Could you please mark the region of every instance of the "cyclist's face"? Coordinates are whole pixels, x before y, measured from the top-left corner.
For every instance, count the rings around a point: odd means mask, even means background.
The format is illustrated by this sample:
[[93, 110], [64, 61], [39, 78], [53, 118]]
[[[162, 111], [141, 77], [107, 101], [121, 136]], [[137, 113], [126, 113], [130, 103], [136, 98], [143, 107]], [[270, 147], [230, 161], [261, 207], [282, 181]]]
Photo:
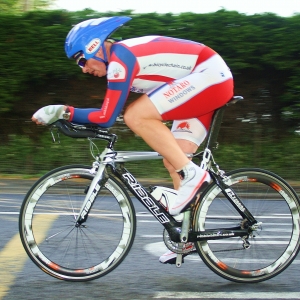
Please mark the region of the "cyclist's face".
[[82, 72], [84, 73], [88, 73], [98, 77], [101, 77], [106, 76], [107, 73], [106, 66], [104, 63], [99, 61], [92, 58], [90, 59], [88, 59], [84, 67], [82, 68]]

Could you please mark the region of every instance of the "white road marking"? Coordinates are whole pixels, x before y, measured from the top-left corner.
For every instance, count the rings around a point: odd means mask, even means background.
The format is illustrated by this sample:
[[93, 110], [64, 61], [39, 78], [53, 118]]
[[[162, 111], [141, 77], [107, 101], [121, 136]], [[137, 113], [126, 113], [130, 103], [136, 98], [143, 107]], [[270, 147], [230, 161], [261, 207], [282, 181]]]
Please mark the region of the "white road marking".
[[[16, 233], [4, 247], [0, 252], [0, 276], [1, 280], [0, 291], [0, 300], [2, 300], [9, 292], [11, 286], [13, 285], [18, 274], [22, 269], [28, 257], [21, 243], [19, 233]], [[55, 219], [55, 217], [50, 217], [48, 222], [45, 222], [45, 217], [41, 216], [37, 218], [35, 225], [43, 229], [36, 236], [36, 241], [40, 242], [45, 239], [45, 234], [51, 226]]]
[[300, 292], [284, 292], [280, 293], [276, 292], [277, 293], [269, 292], [247, 292], [246, 294], [243, 292], [229, 292], [231, 293], [225, 292], [172, 292], [165, 291], [163, 292], [159, 292], [153, 297], [157, 299], [161, 298], [174, 299], [244, 299], [300, 299]]

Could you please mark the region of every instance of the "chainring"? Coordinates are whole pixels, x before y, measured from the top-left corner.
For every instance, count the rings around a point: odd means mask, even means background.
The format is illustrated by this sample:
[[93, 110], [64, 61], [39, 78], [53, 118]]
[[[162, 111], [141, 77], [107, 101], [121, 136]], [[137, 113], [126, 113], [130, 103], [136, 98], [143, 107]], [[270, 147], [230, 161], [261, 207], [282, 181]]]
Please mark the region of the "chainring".
[[[190, 252], [193, 251], [193, 248], [189, 247], [188, 248], [184, 246], [182, 249], [179, 249], [179, 244], [175, 242], [173, 242], [170, 238], [168, 231], [165, 229], [164, 228], [163, 235], [163, 240], [167, 248], [171, 251], [178, 254], [185, 254]], [[188, 244], [190, 244], [189, 242]]]

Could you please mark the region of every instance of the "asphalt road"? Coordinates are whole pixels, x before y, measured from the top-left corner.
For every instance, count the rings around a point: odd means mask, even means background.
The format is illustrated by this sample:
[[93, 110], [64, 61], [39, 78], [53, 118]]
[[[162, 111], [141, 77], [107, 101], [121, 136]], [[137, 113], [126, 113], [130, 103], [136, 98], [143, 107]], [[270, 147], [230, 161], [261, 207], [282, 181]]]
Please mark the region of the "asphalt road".
[[0, 219], [1, 223], [0, 244], [0, 300], [17, 299], [127, 299], [300, 299], [299, 269], [300, 265], [300, 257], [297, 257], [291, 266], [281, 274], [270, 280], [257, 284], [237, 284], [218, 277], [201, 262], [197, 255], [188, 256], [181, 268], [177, 268], [173, 265], [163, 265], [158, 262], [158, 258], [166, 249], [162, 241], [162, 227], [135, 199], [134, 202], [137, 214], [137, 232], [135, 242], [129, 254], [120, 266], [106, 276], [90, 282], [76, 283], [60, 281], [46, 274], [39, 269], [28, 259], [19, 239], [18, 232], [18, 213], [23, 198], [32, 181], [1, 181], [0, 183]]

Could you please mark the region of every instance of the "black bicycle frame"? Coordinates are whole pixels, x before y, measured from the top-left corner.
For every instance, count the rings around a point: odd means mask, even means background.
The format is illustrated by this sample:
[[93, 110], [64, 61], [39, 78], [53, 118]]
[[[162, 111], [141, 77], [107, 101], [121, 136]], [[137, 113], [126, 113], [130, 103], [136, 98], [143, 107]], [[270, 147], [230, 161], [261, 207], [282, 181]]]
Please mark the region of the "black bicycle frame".
[[[159, 202], [148, 192], [146, 190], [126, 168], [120, 164], [119, 170], [112, 166], [111, 169], [114, 175], [121, 180], [128, 189], [146, 208], [166, 229], [168, 232], [172, 241], [176, 242], [180, 242], [181, 222], [176, 221], [173, 216], [169, 214]], [[240, 225], [232, 228], [219, 228], [202, 231], [189, 231], [188, 242], [193, 242], [207, 240], [212, 240], [236, 237], [245, 237], [249, 235], [249, 228], [242, 229]], [[214, 174], [212, 177], [213, 181], [219, 186], [228, 200], [244, 219], [247, 219], [250, 225], [257, 223], [253, 217], [243, 204], [234, 191], [227, 186]]]
[[[180, 243], [181, 223], [176, 221], [173, 216], [168, 213], [164, 208], [135, 178], [131, 173], [120, 164], [120, 169], [116, 169], [113, 163], [108, 163], [114, 175], [122, 181], [131, 192], [167, 230], [172, 241]], [[239, 226], [232, 228], [219, 228], [202, 231], [192, 232], [189, 233], [188, 242], [192, 242], [204, 240], [229, 238], [232, 237], [247, 237], [251, 230], [251, 226], [257, 223], [255, 219], [232, 189], [223, 182], [221, 177], [212, 172], [209, 172], [215, 184], [219, 186], [223, 194], [233, 206], [237, 210], [244, 220], [247, 220], [243, 229]], [[108, 141], [107, 147], [114, 153], [113, 146], [118, 136], [101, 130], [97, 127], [75, 126], [63, 120], [60, 120], [55, 123], [57, 128], [67, 136], [75, 138], [81, 138], [85, 137], [96, 138]], [[206, 148], [216, 148], [216, 140], [220, 128], [225, 105], [215, 111], [207, 139]], [[241, 96], [235, 96], [226, 104], [229, 105], [243, 99]], [[204, 191], [202, 195], [206, 192]]]
[[244, 219], [247, 219], [249, 225], [251, 226], [257, 223], [256, 219], [253, 216], [242, 202], [238, 196], [231, 187], [227, 185], [221, 180], [219, 180], [219, 178], [215, 173], [211, 172], [210, 173], [211, 177], [212, 177], [214, 182], [219, 186], [222, 191], [224, 195]]

